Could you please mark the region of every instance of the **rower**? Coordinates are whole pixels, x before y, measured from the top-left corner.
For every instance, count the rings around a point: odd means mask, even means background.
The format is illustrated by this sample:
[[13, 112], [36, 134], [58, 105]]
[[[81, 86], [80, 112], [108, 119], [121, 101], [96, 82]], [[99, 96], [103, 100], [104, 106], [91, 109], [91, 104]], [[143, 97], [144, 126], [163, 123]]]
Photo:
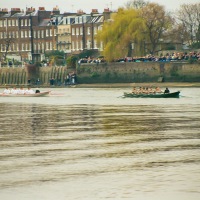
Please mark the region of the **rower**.
[[10, 90], [7, 86], [3, 92], [5, 94], [10, 94], [11, 91]]
[[28, 88], [25, 92], [25, 94], [34, 94], [35, 93], [29, 86]]

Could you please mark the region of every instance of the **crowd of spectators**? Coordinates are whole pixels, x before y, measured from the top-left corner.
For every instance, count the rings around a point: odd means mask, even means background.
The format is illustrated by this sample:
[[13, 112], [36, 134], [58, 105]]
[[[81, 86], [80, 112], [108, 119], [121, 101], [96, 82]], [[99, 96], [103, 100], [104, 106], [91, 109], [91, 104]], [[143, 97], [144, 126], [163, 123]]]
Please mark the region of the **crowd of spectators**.
[[165, 62], [182, 61], [186, 61], [190, 59], [196, 60], [200, 60], [200, 52], [188, 52], [190, 53], [184, 52], [186, 53], [180, 52], [175, 52], [171, 54], [167, 53], [166, 55], [155, 56], [150, 54], [146, 56], [142, 57], [131, 57], [121, 58], [115, 61], [118, 62], [151, 62], [149, 61], [158, 62]]
[[85, 63], [98, 63], [96, 64], [101, 63], [102, 63], [106, 62], [104, 58], [104, 57], [99, 58], [95, 58], [87, 57], [89, 58], [85, 57], [87, 58], [81, 58], [78, 62], [78, 64]]
[[[157, 62], [165, 62], [182, 61], [186, 61], [190, 59], [196, 60], [200, 61], [200, 52], [188, 52], [190, 53], [184, 52], [176, 52], [172, 53], [166, 53], [166, 55], [162, 55], [162, 54], [159, 56], [151, 55], [151, 54], [141, 57], [130, 57], [120, 58], [113, 61], [114, 62], [152, 62], [150, 61]], [[87, 58], [83, 58], [78, 61], [79, 64], [84, 63], [102, 63], [107, 61], [103, 58], [93, 58], [89, 57]]]

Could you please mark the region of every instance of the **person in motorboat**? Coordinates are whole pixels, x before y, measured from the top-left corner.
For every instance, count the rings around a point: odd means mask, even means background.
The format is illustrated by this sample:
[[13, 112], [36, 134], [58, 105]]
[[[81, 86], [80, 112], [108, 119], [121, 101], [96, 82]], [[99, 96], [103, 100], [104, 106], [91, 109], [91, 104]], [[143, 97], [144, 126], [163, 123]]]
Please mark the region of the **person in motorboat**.
[[11, 92], [9, 88], [10, 87], [6, 87], [3, 92], [3, 94], [10, 94]]
[[170, 93], [169, 89], [167, 87], [164, 92], [164, 94], [166, 94]]
[[29, 87], [28, 87], [26, 91], [25, 89], [25, 94], [35, 94], [34, 90]]

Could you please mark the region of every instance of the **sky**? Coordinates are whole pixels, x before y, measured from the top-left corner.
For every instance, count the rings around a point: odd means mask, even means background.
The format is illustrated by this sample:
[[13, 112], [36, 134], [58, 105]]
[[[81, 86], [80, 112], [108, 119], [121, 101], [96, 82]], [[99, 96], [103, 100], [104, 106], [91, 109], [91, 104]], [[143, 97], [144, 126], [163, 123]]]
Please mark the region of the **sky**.
[[[125, 5], [125, 3], [129, 0], [55, 0], [57, 1], [49, 0], [0, 0], [0, 8], [8, 8], [9, 10], [12, 8], [20, 8], [25, 10], [26, 7], [34, 7], [36, 10], [40, 7], [45, 7], [46, 10], [52, 10], [54, 6], [55, 7], [58, 6], [59, 10], [60, 8], [61, 13], [66, 12], [76, 12], [81, 9], [82, 10], [87, 13], [90, 13], [92, 9], [98, 9], [99, 12], [103, 12], [104, 8], [108, 8], [113, 11], [118, 9], [120, 7]], [[158, 3], [165, 6], [166, 10], [170, 11], [174, 11], [179, 8], [180, 5], [186, 3], [200, 3], [200, 0], [148, 0], [149, 2], [153, 2]]]

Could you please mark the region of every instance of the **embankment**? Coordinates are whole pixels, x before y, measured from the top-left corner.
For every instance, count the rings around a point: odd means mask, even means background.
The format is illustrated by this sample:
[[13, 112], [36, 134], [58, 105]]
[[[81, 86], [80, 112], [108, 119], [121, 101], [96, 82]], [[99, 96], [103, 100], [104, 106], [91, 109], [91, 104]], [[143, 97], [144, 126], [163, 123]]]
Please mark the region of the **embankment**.
[[176, 62], [164, 63], [166, 62], [150, 62], [132, 63], [126, 62], [128, 63], [113, 63], [91, 64], [82, 64], [77, 66], [76, 70], [70, 69], [66, 67], [45, 67], [27, 66], [23, 68], [0, 68], [0, 85], [14, 85], [27, 84], [29, 79], [32, 85], [34, 85], [39, 77], [41, 87], [42, 86], [49, 86], [49, 80], [53, 77], [56, 81], [63, 83], [65, 78], [67, 74], [73, 71], [76, 71], [78, 84], [108, 84], [136, 83], [134, 84], [141, 83], [154, 83], [158, 82], [173, 83], [173, 82], [180, 83], [188, 82], [189, 83], [200, 83], [200, 63], [192, 64], [181, 62], [180, 63]]

